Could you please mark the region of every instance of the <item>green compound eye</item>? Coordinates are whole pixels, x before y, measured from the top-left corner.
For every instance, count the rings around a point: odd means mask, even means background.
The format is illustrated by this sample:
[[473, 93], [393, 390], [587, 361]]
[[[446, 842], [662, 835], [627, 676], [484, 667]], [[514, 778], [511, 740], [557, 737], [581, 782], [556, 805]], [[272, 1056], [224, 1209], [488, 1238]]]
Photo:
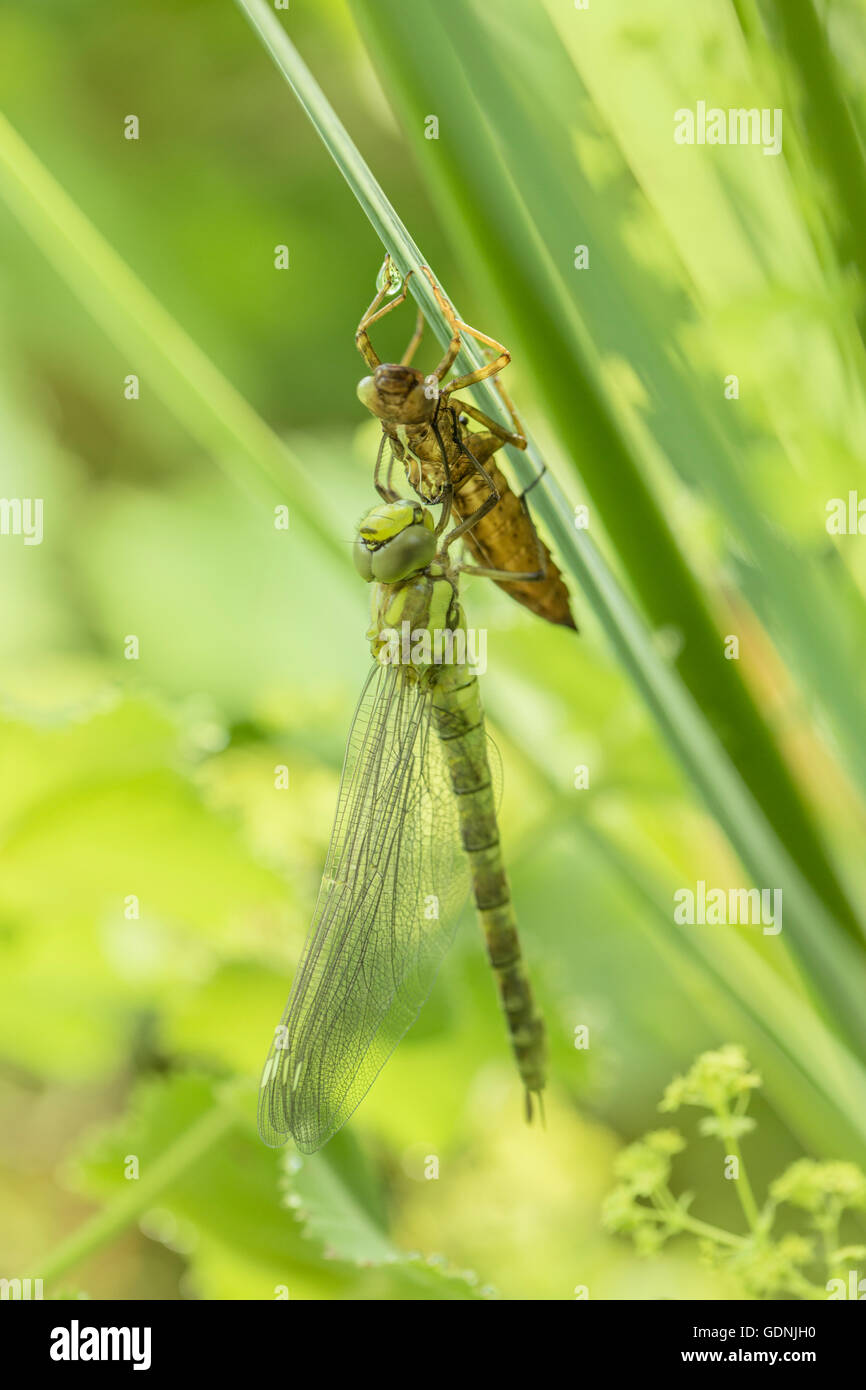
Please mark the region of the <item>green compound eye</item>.
[[372, 567], [373, 555], [362, 539], [356, 538], [353, 545], [352, 554], [354, 564], [357, 571], [366, 582], [372, 582], [374, 576]]
[[370, 556], [372, 563], [372, 576], [382, 583], [393, 583], [425, 568], [433, 560], [436, 549], [436, 537], [423, 523], [407, 527]]

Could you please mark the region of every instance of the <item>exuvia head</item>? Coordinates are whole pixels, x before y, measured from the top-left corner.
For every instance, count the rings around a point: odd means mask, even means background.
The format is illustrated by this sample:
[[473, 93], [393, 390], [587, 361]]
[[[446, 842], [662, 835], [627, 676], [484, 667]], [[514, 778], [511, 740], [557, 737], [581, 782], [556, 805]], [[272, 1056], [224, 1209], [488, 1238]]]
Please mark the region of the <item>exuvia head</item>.
[[382, 503], [367, 513], [361, 520], [353, 549], [353, 560], [358, 571], [367, 582], [395, 583], [423, 570], [433, 561], [436, 551], [436, 537], [432, 513], [415, 501], [401, 500], [396, 502]]
[[358, 398], [374, 415], [385, 423], [409, 425], [421, 424], [432, 420], [435, 413], [438, 399], [438, 383], [435, 378], [428, 379], [418, 370], [404, 364], [379, 364], [372, 375], [363, 378], [357, 388]]

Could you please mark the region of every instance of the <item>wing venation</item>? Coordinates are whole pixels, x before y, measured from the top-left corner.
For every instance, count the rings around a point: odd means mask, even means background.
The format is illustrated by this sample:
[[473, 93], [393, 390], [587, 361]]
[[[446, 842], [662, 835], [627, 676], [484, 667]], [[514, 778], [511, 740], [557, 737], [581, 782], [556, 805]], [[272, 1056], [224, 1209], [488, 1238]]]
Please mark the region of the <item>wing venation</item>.
[[431, 722], [430, 682], [413, 680], [401, 666], [373, 667], [359, 701], [348, 739], [336, 815], [315, 913], [284, 1013], [265, 1066], [259, 1104], [259, 1132], [266, 1143], [277, 1147], [291, 1135], [302, 1152], [315, 1152], [348, 1119], [424, 1003], [452, 938], [469, 885], [468, 863], [460, 842], [458, 814], [439, 741]]

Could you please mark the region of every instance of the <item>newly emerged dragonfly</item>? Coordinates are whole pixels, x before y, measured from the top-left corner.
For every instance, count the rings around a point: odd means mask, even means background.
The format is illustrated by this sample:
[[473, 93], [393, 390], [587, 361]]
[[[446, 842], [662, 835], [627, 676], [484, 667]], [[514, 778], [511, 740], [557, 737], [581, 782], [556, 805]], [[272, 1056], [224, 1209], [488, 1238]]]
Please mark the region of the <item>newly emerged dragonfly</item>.
[[[355, 342], [372, 372], [357, 387], [358, 398], [381, 421], [383, 434], [374, 483], [385, 501], [396, 497], [390, 483], [394, 459], [403, 464], [408, 481], [424, 503], [438, 503], [450, 487], [454, 509], [464, 524], [464, 541], [480, 567], [513, 598], [550, 622], [575, 628], [567, 590], [557, 566], [536, 531], [524, 496], [515, 494], [493, 456], [507, 444], [522, 449], [527, 445], [522, 426], [497, 376], [512, 359], [506, 347], [459, 319], [426, 265], [421, 268], [453, 333], [448, 349], [433, 371], [426, 375], [410, 365], [423, 333], [423, 317], [419, 311], [414, 334], [399, 363], [382, 363], [372, 345], [368, 328], [405, 301], [411, 270], [400, 285], [389, 257], [379, 275], [377, 294], [361, 320]], [[497, 389], [511, 417], [513, 429], [509, 431], [455, 392], [495, 376]], [[457, 357], [464, 333], [482, 344], [492, 357], [486, 365], [443, 384]], [[390, 451], [386, 484], [378, 479], [384, 449]], [[485, 428], [470, 432], [469, 418]], [[399, 287], [399, 292], [387, 304], [383, 301]]]
[[439, 521], [416, 500], [383, 501], [363, 518], [355, 543], [355, 562], [364, 579], [373, 584], [370, 636], [375, 662], [362, 692], [348, 738], [335, 821], [315, 913], [288, 1002], [264, 1068], [259, 1101], [259, 1131], [266, 1144], [279, 1147], [291, 1135], [300, 1151], [313, 1152], [325, 1144], [352, 1114], [425, 1001], [453, 936], [463, 900], [471, 886], [525, 1092], [528, 1119], [545, 1083], [545, 1032], [522, 957], [500, 842], [478, 681], [467, 659], [466, 630], [456, 587], [460, 567], [449, 562], [448, 549], [462, 527], [445, 535], [451, 500], [446, 492]]

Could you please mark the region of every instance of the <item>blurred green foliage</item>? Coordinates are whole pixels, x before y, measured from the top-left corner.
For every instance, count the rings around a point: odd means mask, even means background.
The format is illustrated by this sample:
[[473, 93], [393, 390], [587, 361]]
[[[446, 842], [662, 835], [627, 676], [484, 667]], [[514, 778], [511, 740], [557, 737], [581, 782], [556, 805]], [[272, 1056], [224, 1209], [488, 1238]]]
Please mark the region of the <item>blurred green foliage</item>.
[[[861, 1218], [866, 1206], [866, 1174], [854, 1163], [798, 1159], [773, 1181], [764, 1200], [759, 1201], [749, 1182], [740, 1140], [755, 1133], [755, 1120], [746, 1113], [753, 1090], [762, 1083], [742, 1049], [731, 1045], [699, 1057], [685, 1076], [677, 1077], [667, 1088], [658, 1109], [668, 1113], [690, 1105], [708, 1111], [699, 1126], [700, 1136], [722, 1142], [726, 1168], [735, 1178], [747, 1229], [743, 1236], [706, 1224], [694, 1209], [696, 1193], [688, 1191], [676, 1198], [670, 1186], [674, 1161], [687, 1145], [677, 1130], [654, 1130], [618, 1154], [614, 1169], [620, 1182], [604, 1201], [605, 1225], [630, 1236], [643, 1254], [656, 1254], [669, 1239], [686, 1232], [697, 1238], [708, 1261], [735, 1274], [750, 1294], [760, 1298], [826, 1300], [831, 1289], [834, 1297], [850, 1297], [852, 1263], [866, 1258], [866, 1246], [845, 1243], [842, 1227], [854, 1212]], [[788, 1207], [807, 1213], [805, 1233], [777, 1229]]]
[[[250, 1121], [259, 1069], [309, 923], [333, 814], [344, 737], [367, 664], [366, 599], [348, 562], [348, 539], [367, 498], [377, 431], [357, 405], [354, 327], [370, 296], [382, 248], [235, 6], [158, 0], [136, 7], [9, 0], [0, 19], [8, 121], [148, 290], [288, 447], [283, 482], [293, 524], [275, 532], [269, 505], [234, 485], [236, 458], [207, 448], [184, 411], [184, 378], [171, 407], [143, 373], [140, 401], [124, 399], [124, 376], [141, 369], [62, 281], [21, 223], [0, 204], [0, 493], [45, 498], [45, 543], [0, 537], [0, 1165], [0, 1274], [51, 1272], [51, 1294], [159, 1298], [570, 1298], [729, 1297], [744, 1286], [676, 1242], [642, 1261], [600, 1224], [618, 1147], [654, 1124], [656, 1094], [700, 1049], [742, 1040], [765, 1078], [749, 1172], [760, 1190], [801, 1154], [863, 1161], [861, 1074], [832, 1037], [832, 1012], [785, 946], [748, 928], [674, 928], [671, 893], [682, 883], [741, 884], [744, 871], [673, 759], [579, 593], [580, 637], [545, 629], [481, 580], [466, 583], [466, 608], [491, 637], [484, 697], [504, 763], [503, 836], [527, 952], [551, 1031], [552, 1079], [546, 1131], [527, 1130], [481, 942], [470, 914], [424, 1011], [343, 1135], [303, 1164], [261, 1146]], [[828, 538], [823, 504], [863, 482], [863, 351], [856, 324], [863, 288], [837, 254], [837, 208], [799, 142], [793, 102], [803, 75], [774, 50], [750, 8], [718, 0], [694, 12], [624, 0], [585, 16], [543, 3], [487, 35], [535, 92], [548, 90], [532, 137], [576, 162], [574, 223], [541, 227], [540, 262], [591, 238], [621, 290], [613, 310], [599, 278], [574, 297], [605, 395], [720, 630], [742, 634], [742, 670], [856, 913], [861, 910], [863, 553], [856, 537]], [[290, 9], [290, 34], [465, 314], [498, 337], [545, 335], [545, 315], [514, 318], [497, 269], [471, 230], [471, 179], [460, 210], [392, 82], [384, 91], [347, 6], [334, 0]], [[745, 156], [684, 164], [657, 136], [670, 112], [704, 91], [722, 104], [778, 104], [759, 95], [785, 81], [788, 164]], [[520, 342], [508, 384], [573, 501], [589, 500], [607, 462], [564, 453], [530, 342]], [[862, 130], [866, 113], [854, 80], [866, 40], [860, 5], [832, 7], [838, 84]], [[737, 1230], [738, 1199], [700, 1146], [677, 1160], [709, 1219]], [[610, 508], [595, 517], [611, 565], [641, 604]], [[718, 384], [733, 369], [747, 386], [733, 416]], [[140, 114], [141, 140], [121, 138], [127, 113]], [[273, 270], [278, 243], [290, 246], [291, 271]], [[128, 1155], [138, 1157], [142, 1188], [125, 1177]], [[140, 638], [140, 660], [123, 659], [130, 633]], [[591, 767], [589, 790], [573, 786], [579, 764]], [[289, 767], [289, 791], [274, 788], [276, 766]], [[450, 103], [429, 74], [444, 124]], [[422, 5], [447, 28], [449, 6]]]

